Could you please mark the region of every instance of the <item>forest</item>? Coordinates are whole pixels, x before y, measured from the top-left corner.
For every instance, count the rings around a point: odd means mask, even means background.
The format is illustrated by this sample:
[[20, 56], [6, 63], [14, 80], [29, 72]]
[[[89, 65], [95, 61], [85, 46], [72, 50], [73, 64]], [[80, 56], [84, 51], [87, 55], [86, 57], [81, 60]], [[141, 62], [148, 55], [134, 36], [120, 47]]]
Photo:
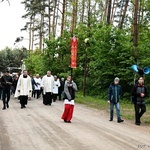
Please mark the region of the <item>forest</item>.
[[[10, 65], [20, 66], [23, 60], [25, 63], [26, 67], [30, 74], [34, 75], [38, 73], [42, 76], [45, 75], [47, 70], [51, 70], [53, 75], [56, 75], [60, 77], [65, 77], [69, 74], [72, 74], [73, 78], [77, 83], [79, 90], [85, 95], [106, 97], [107, 93], [107, 89], [116, 76], [120, 78], [120, 85], [122, 85], [124, 97], [128, 98], [129, 97], [132, 86], [139, 76], [139, 74], [135, 72], [130, 67], [135, 64], [141, 68], [150, 67], [150, 0], [26, 0], [21, 2], [27, 12], [21, 17], [27, 20], [26, 24], [21, 30], [29, 33], [29, 44], [28, 48], [17, 49], [13, 50], [7, 47], [6, 49], [0, 51], [1, 62], [0, 67], [0, 71], [3, 71], [6, 66]], [[70, 41], [72, 37], [76, 37], [78, 40], [77, 55], [77, 68], [70, 68], [70, 49], [71, 51]], [[145, 74], [144, 76], [146, 84], [150, 90], [150, 74]], [[18, 37], [15, 42], [17, 43], [24, 39], [22, 37]]]

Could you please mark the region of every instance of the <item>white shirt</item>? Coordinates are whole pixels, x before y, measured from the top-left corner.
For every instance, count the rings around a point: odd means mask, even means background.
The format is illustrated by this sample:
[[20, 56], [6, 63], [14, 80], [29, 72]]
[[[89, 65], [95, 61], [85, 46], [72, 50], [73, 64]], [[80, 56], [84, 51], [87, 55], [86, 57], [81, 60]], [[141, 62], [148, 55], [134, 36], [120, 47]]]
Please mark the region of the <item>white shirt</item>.
[[42, 79], [41, 85], [43, 88], [44, 95], [46, 92], [53, 92], [54, 82], [54, 77], [51, 75], [49, 78], [46, 74]]
[[17, 97], [21, 95], [21, 96], [25, 95], [23, 96], [29, 95], [27, 96], [31, 97], [31, 89], [32, 91], [31, 79], [28, 75], [27, 78], [23, 78], [23, 75], [20, 75], [19, 79], [17, 83], [16, 91], [15, 92], [15, 96], [13, 97]]
[[60, 86], [60, 82], [61, 81], [58, 80], [54, 81], [55, 85], [54, 83], [53, 92], [54, 94], [58, 94], [58, 89]]
[[74, 105], [74, 100], [68, 101], [70, 100], [66, 99], [64, 100], [64, 104], [67, 104]]
[[40, 90], [41, 86], [41, 80], [42, 82], [41, 78], [34, 78], [35, 82], [37, 85], [38, 86], [34, 85], [35, 89], [36, 90]]

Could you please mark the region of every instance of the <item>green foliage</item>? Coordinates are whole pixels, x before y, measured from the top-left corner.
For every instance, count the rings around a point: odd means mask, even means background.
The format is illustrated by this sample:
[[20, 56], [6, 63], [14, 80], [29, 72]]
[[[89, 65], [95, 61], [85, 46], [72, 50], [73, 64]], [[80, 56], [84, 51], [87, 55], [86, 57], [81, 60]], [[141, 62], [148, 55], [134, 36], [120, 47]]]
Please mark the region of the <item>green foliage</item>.
[[100, 110], [104, 110], [107, 109], [108, 105], [107, 102], [99, 97], [93, 97], [87, 96], [83, 97], [81, 93], [79, 91], [76, 95], [76, 102], [82, 104], [87, 105], [85, 106], [96, 108]]
[[[133, 84], [135, 73], [131, 70], [131, 66], [135, 63], [134, 61], [133, 44], [132, 37], [129, 29], [120, 30], [116, 27], [106, 25], [104, 24], [98, 23], [93, 25], [90, 29], [84, 24], [79, 24], [77, 28], [74, 30], [74, 34], [78, 39], [78, 50], [77, 57], [78, 55], [77, 64], [77, 68], [73, 70], [73, 78], [76, 82], [79, 90], [83, 90], [83, 80], [85, 65], [85, 54], [87, 54], [87, 66], [86, 91], [86, 95], [99, 96], [104, 97], [102, 98], [107, 99], [107, 90], [110, 84], [114, 79], [117, 75], [120, 79], [120, 83], [123, 89], [124, 98], [128, 99], [130, 102], [130, 92]], [[44, 40], [47, 46], [43, 54], [35, 52], [26, 60], [26, 65], [32, 74], [40, 73], [41, 75], [45, 74], [47, 70], [51, 70], [53, 75], [57, 75], [60, 77], [64, 77], [71, 73], [70, 62], [70, 41], [71, 33], [65, 30], [64, 33], [61, 37], [55, 38], [51, 37], [50, 40]], [[150, 67], [149, 54], [149, 42], [148, 37], [150, 36], [149, 32], [148, 27], [140, 25], [140, 34], [138, 50], [138, 60], [139, 66], [143, 67], [146, 66]], [[149, 89], [150, 85], [148, 82], [150, 79], [149, 75], [145, 75], [145, 81]], [[84, 41], [87, 37], [89, 39], [87, 43]], [[57, 53], [57, 57], [55, 57]]]
[[0, 51], [0, 72], [1, 72], [5, 71], [7, 67], [20, 67], [22, 63], [22, 60], [27, 57], [27, 53], [26, 49], [22, 48], [23, 49], [12, 49], [8, 47], [6, 47], [6, 48]]
[[38, 74], [43, 75], [43, 72], [45, 71], [44, 68], [43, 60], [42, 62], [43, 57], [40, 51], [41, 50], [37, 50], [34, 52], [30, 52], [30, 56], [26, 59], [25, 60], [26, 67], [28, 71], [31, 75], [35, 75]]
[[111, 82], [112, 82], [115, 76], [119, 76], [121, 80], [121, 85], [122, 83], [125, 88], [126, 86], [125, 92], [129, 92], [130, 91], [130, 87], [129, 86], [131, 83], [133, 79], [133, 74], [130, 68], [133, 62], [132, 51], [132, 46], [131, 39], [130, 35], [126, 33], [126, 31], [119, 30], [118, 28], [113, 28], [110, 26], [97, 24], [96, 28], [92, 28], [90, 32], [89, 42], [87, 46], [84, 43], [84, 39], [87, 38], [88, 34], [88, 29], [86, 33], [86, 27], [82, 25], [76, 30], [80, 31], [78, 36], [79, 38], [79, 53], [80, 57], [78, 58], [78, 62], [81, 72], [77, 75], [81, 75], [83, 79], [84, 61], [84, 56], [85, 50], [87, 50], [88, 60], [88, 70], [87, 85], [88, 85], [86, 90], [88, 94], [93, 95], [106, 95], [106, 90]]

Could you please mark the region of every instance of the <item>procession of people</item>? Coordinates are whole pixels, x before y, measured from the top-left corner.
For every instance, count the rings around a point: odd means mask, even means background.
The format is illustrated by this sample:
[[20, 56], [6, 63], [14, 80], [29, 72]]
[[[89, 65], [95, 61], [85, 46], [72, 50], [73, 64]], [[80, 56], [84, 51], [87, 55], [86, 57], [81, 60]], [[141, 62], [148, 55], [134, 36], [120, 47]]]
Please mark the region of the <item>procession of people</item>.
[[[24, 70], [22, 74], [16, 74], [16, 75], [12, 77], [7, 69], [4, 74], [0, 79], [0, 98], [3, 102], [3, 106], [2, 110], [4, 110], [9, 107], [9, 103], [10, 99], [12, 93], [14, 97], [20, 101], [21, 109], [23, 109], [27, 107], [28, 101], [32, 99], [30, 98], [34, 98], [38, 99], [42, 97], [44, 106], [45, 105], [52, 105], [52, 103], [57, 101], [58, 100], [63, 100], [64, 102], [64, 110], [61, 117], [65, 123], [71, 123], [71, 120], [73, 116], [76, 91], [77, 91], [77, 86], [71, 75], [67, 75], [66, 80], [63, 76], [61, 79], [56, 76], [51, 74], [51, 71], [47, 71], [46, 75], [42, 77], [38, 74], [37, 73], [35, 77], [30, 75], [29, 75], [27, 70]], [[141, 122], [141, 118], [146, 111], [146, 106], [145, 99], [148, 95], [148, 91], [144, 83], [144, 78], [140, 77], [137, 82], [138, 83], [135, 83], [131, 91], [132, 101], [134, 105], [135, 115], [135, 124], [140, 126]], [[119, 85], [120, 79], [117, 77], [115, 77], [114, 81], [111, 83], [108, 89], [108, 97], [107, 101], [110, 105], [110, 120], [108, 121], [113, 121], [114, 115], [114, 105], [116, 109], [117, 120], [118, 124], [125, 121], [121, 118], [120, 105], [119, 101], [122, 95], [122, 88], [120, 84]]]

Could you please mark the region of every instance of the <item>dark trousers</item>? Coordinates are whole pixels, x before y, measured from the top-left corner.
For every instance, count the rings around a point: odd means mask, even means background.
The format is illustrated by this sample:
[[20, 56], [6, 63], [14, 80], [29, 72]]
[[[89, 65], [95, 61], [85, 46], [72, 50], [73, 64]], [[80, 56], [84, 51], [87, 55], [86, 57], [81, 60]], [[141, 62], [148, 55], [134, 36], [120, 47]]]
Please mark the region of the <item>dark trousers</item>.
[[46, 105], [51, 105], [52, 101], [52, 93], [50, 92], [46, 92], [45, 96], [44, 94], [44, 98], [43, 101], [44, 99], [43, 103]]
[[3, 89], [1, 87], [0, 89], [0, 99], [2, 99], [2, 93]]
[[35, 97], [35, 90], [33, 88], [32, 93], [32, 97], [36, 98]]
[[29, 96], [21, 96], [19, 97], [21, 106], [23, 106], [27, 105], [28, 97]]
[[62, 92], [61, 88], [58, 88], [58, 92], [59, 100], [61, 100], [61, 96]]
[[4, 87], [3, 90], [2, 97], [3, 103], [3, 107], [6, 108], [6, 103], [8, 105], [10, 98], [10, 87]]
[[139, 123], [137, 124], [141, 123], [140, 119], [142, 116], [146, 111], [146, 105], [144, 104], [134, 104], [135, 112], [135, 123]]
[[[41, 94], [40, 90], [35, 90], [36, 98], [38, 99], [40, 96], [40, 92]], [[35, 99], [35, 94], [34, 97]]]
[[58, 94], [53, 94], [53, 101], [56, 102]]

